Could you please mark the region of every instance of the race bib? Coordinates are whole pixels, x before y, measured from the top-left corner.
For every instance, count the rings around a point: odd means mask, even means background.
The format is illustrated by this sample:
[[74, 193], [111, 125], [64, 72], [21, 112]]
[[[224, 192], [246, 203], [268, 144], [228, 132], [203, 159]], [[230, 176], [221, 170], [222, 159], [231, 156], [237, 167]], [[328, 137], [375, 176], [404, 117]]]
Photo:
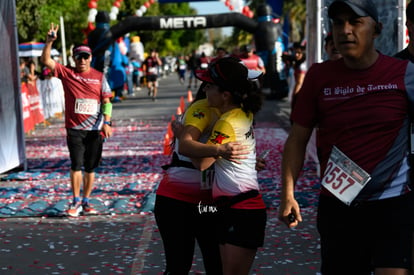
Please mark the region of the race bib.
[[85, 114], [92, 115], [97, 113], [98, 111], [98, 103], [96, 99], [76, 99], [75, 106], [75, 113], [80, 114]]
[[201, 63], [201, 68], [203, 69], [207, 69], [208, 67], [208, 63]]
[[324, 175], [322, 179], [322, 185], [345, 204], [350, 205], [355, 198], [371, 178], [369, 174], [350, 159], [336, 147], [334, 146], [327, 164]]
[[149, 73], [153, 74], [157, 74], [157, 70], [158, 72], [157, 67], [150, 67], [148, 70]]
[[213, 185], [215, 173], [215, 171], [213, 167], [211, 167], [201, 172], [201, 184], [200, 189], [203, 190], [211, 190]]

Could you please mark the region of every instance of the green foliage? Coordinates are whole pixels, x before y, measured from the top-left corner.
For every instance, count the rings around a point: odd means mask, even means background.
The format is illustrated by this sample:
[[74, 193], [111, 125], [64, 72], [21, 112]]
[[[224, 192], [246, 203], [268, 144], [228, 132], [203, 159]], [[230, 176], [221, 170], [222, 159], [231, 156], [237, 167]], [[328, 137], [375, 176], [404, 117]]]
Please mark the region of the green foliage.
[[[19, 43], [32, 41], [43, 42], [51, 22], [59, 25], [61, 15], [64, 19], [65, 35], [67, 47], [71, 45], [84, 42], [86, 37], [84, 32], [88, 26], [89, 0], [16, 0], [16, 12]], [[163, 54], [170, 53], [174, 54], [189, 51], [205, 41], [203, 30], [160, 30], [158, 31], [137, 31], [130, 34], [139, 36], [147, 49], [156, 48]], [[174, 15], [190, 15], [195, 14], [195, 10], [191, 9], [188, 3], [181, 3], [159, 4], [156, 1], [147, 11], [144, 16]], [[143, 5], [146, 0], [123, 0], [117, 19], [121, 20], [128, 16], [133, 16], [137, 10]], [[98, 10], [102, 10], [110, 12], [114, 0], [98, 0]], [[55, 47], [61, 49], [61, 39], [55, 41]], [[111, 26], [120, 22], [116, 20], [110, 22]]]
[[306, 0], [292, 0], [288, 1], [285, 1], [284, 4], [283, 10], [289, 14], [289, 16], [291, 23], [291, 29], [290, 40], [293, 41], [300, 41], [304, 39], [305, 34], [304, 32], [306, 24]]
[[[43, 42], [51, 23], [60, 24], [60, 17], [62, 16], [64, 20], [65, 33], [65, 37], [68, 45], [74, 44], [82, 42], [85, 38], [83, 31], [87, 26], [87, 18], [89, 9], [87, 6], [88, 0], [18, 0], [16, 3], [16, 12], [19, 43], [23, 42], [34, 41]], [[60, 48], [61, 39], [58, 39], [55, 43], [55, 47]]]
[[[89, 0], [16, 0], [18, 37], [19, 43], [31, 41], [43, 42], [51, 22], [58, 24], [61, 15], [64, 20], [67, 47], [84, 41], [86, 37], [84, 31], [88, 26]], [[146, 49], [157, 48], [161, 54], [187, 54], [206, 41], [205, 30], [175, 30], [141, 31], [136, 30], [129, 35], [139, 35]], [[292, 24], [292, 41], [303, 39], [306, 20], [306, 0], [292, 0], [284, 2], [284, 11], [288, 11]], [[182, 15], [193, 15], [197, 12], [191, 8], [188, 3], [175, 3], [161, 4], [154, 2], [143, 16]], [[223, 38], [219, 32], [214, 32], [213, 36], [209, 38], [211, 43], [216, 47], [222, 46], [230, 50], [239, 45], [252, 42], [252, 34], [235, 28], [231, 37]], [[148, 0], [124, 0], [117, 19], [122, 20], [127, 16], [131, 16]], [[98, 0], [98, 10], [103, 10], [110, 12], [114, 0]], [[260, 4], [264, 3], [264, 0], [250, 1], [250, 7], [253, 11]], [[61, 49], [60, 38], [54, 43], [57, 49]], [[116, 20], [111, 22], [111, 26], [120, 22]], [[212, 33], [209, 29], [210, 36]]]
[[16, 2], [17, 18], [16, 18], [19, 37], [19, 41], [21, 42], [34, 40], [33, 34], [38, 32], [41, 24], [41, 14], [38, 8], [40, 6], [45, 6], [47, 0], [21, 0]]

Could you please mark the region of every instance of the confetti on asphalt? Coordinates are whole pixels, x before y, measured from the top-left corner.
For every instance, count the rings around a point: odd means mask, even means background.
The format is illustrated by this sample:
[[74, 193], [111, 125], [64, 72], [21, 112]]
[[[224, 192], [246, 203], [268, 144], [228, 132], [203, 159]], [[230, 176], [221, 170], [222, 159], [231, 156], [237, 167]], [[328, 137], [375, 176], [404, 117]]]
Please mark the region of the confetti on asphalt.
[[[166, 126], [165, 121], [143, 121], [127, 120], [116, 122], [114, 137], [105, 142], [103, 156], [100, 167], [96, 171], [96, 179], [91, 201], [99, 210], [101, 214], [121, 214], [140, 213], [145, 206], [147, 197], [155, 187], [162, 177], [162, 171], [161, 166], [169, 161], [169, 157], [162, 154], [162, 141]], [[34, 131], [31, 136], [27, 137], [26, 150], [29, 170], [7, 174], [1, 178], [0, 197], [0, 217], [39, 216], [60, 216], [64, 214], [72, 198], [69, 180], [70, 159], [66, 144], [65, 133], [62, 122]]]
[[[79, 233], [79, 238], [71, 240], [63, 237], [61, 241], [47, 238], [48, 230], [47, 223], [56, 224], [54, 219], [40, 219], [38, 225], [42, 224], [42, 232], [35, 223], [23, 223], [34, 231], [32, 235], [20, 236], [24, 241], [15, 246], [11, 240], [14, 232], [9, 229], [0, 229], [0, 238], [2, 245], [0, 254], [10, 254], [12, 250], [31, 251], [35, 254], [41, 254], [58, 256], [102, 258], [101, 263], [88, 267], [88, 272], [78, 272], [55, 259], [48, 262], [43, 259], [32, 258], [30, 264], [34, 269], [45, 270], [54, 270], [43, 274], [110, 274], [127, 274], [126, 270], [132, 270], [139, 265], [142, 274], [162, 274], [165, 262], [150, 262], [153, 257], [163, 257], [162, 244], [154, 221], [149, 226], [144, 228], [133, 221], [123, 222], [116, 234], [108, 234], [120, 225], [116, 220], [122, 215], [151, 215], [154, 199], [154, 192], [162, 176], [161, 166], [169, 162], [169, 157], [163, 155], [163, 140], [167, 125], [167, 121], [159, 120], [144, 121], [136, 120], [114, 121], [114, 136], [105, 142], [102, 162], [96, 174], [96, 181], [91, 200], [101, 214], [110, 216], [105, 221], [106, 230], [100, 231], [85, 217], [81, 217], [70, 223], [62, 223], [61, 227], [73, 226]], [[315, 214], [319, 189], [319, 180], [317, 176], [315, 162], [306, 161], [302, 176], [297, 184], [296, 195], [302, 209], [303, 223], [294, 230], [288, 229], [278, 221], [276, 214], [279, 202], [281, 154], [287, 134], [282, 128], [271, 128], [258, 123], [255, 133], [257, 140], [257, 153], [271, 149], [266, 159], [267, 169], [258, 173], [259, 181], [265, 202], [269, 209], [266, 239], [264, 247], [259, 249], [252, 272], [256, 275], [271, 274], [316, 274], [319, 268], [319, 240], [316, 231]], [[26, 149], [28, 160], [28, 170], [4, 175], [1, 179], [0, 192], [0, 218], [33, 217], [59, 217], [63, 215], [72, 197], [69, 182], [69, 155], [67, 150], [63, 123], [57, 123], [44, 128], [37, 129], [27, 138]], [[161, 251], [154, 251], [140, 244], [140, 238], [145, 230], [149, 231], [152, 244], [161, 246]], [[0, 265], [0, 273], [14, 271], [6, 274], [20, 274], [18, 265], [9, 263]], [[203, 266], [200, 258], [194, 258], [192, 274], [203, 274]], [[44, 244], [41, 248], [32, 246], [34, 238], [44, 238]], [[137, 247], [140, 252], [145, 254], [145, 262], [137, 264]], [[93, 245], [93, 249], [86, 250], [75, 244], [80, 242]], [[115, 245], [109, 250], [98, 245], [110, 242]], [[50, 225], [50, 234], [58, 234], [60, 229]], [[115, 253], [118, 258], [111, 260], [106, 257]], [[123, 245], [117, 244], [121, 237], [124, 241]], [[303, 273], [303, 267], [310, 272]]]
[[[90, 200], [102, 214], [125, 214], [145, 212], [151, 211], [154, 198], [154, 191], [162, 176], [161, 166], [169, 162], [169, 157], [163, 155], [162, 141], [166, 130], [167, 123], [161, 120], [145, 121], [126, 120], [116, 122], [114, 129], [114, 137], [108, 140], [104, 145], [103, 159], [100, 166], [97, 170], [95, 186]], [[28, 170], [9, 174], [2, 177], [2, 183], [0, 189], [0, 217], [23, 216], [63, 216], [71, 200], [71, 192], [69, 184], [69, 173], [70, 163], [64, 133], [63, 124], [55, 124], [45, 128], [36, 130], [27, 140], [26, 147], [28, 162]], [[276, 191], [280, 184], [280, 170], [281, 154], [286, 134], [283, 130], [274, 128], [256, 128], [258, 153], [268, 149], [271, 151], [266, 159], [268, 169], [259, 172], [259, 179], [266, 204], [270, 208], [278, 208], [278, 195]], [[316, 203], [317, 197], [317, 189], [312, 188], [318, 184], [316, 176], [312, 177], [316, 172], [308, 164], [304, 170], [307, 175], [298, 183], [299, 189], [306, 189], [296, 193], [298, 200], [302, 207], [307, 207]]]

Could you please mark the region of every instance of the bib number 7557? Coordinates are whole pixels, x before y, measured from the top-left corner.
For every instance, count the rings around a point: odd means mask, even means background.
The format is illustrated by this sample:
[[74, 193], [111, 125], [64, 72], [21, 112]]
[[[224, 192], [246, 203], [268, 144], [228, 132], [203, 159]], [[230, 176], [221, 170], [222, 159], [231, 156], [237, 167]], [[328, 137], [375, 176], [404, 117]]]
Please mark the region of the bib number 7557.
[[336, 147], [334, 146], [327, 164], [324, 175], [322, 179], [322, 185], [345, 204], [350, 205], [355, 198], [371, 178], [370, 175], [350, 159]]

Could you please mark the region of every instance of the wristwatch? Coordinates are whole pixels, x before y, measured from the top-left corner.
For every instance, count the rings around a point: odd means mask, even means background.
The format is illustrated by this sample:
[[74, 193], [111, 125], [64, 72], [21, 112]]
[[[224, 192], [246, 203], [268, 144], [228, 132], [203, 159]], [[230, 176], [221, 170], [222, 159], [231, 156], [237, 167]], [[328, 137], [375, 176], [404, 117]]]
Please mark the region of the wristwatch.
[[110, 121], [104, 121], [104, 124], [111, 126], [112, 126], [112, 122]]

